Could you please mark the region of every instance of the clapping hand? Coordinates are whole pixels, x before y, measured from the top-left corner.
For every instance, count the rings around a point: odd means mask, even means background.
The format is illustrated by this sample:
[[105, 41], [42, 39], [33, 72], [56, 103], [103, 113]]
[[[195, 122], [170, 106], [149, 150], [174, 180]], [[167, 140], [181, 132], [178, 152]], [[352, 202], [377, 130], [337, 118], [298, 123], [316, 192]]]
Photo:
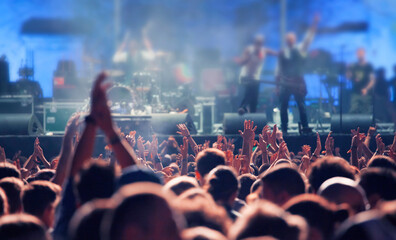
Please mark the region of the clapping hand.
[[128, 135], [125, 136], [127, 137], [125, 137], [127, 141], [131, 146], [131, 147], [135, 147], [136, 143], [136, 139], [135, 134], [136, 136], [136, 131], [130, 131]]
[[385, 152], [385, 144], [384, 144], [382, 139], [380, 135], [381, 134], [377, 134], [375, 140], [376, 138], [377, 149], [377, 153], [381, 155]]
[[106, 73], [101, 73], [97, 78], [94, 84], [91, 94], [91, 111], [90, 116], [92, 116], [99, 127], [104, 131], [106, 135], [111, 135], [114, 131], [110, 110], [108, 106], [108, 102], [106, 94], [107, 90], [111, 85], [110, 83], [105, 84], [106, 77], [107, 77]]
[[317, 159], [320, 155], [322, 150], [322, 146], [320, 136], [318, 132], [315, 134], [317, 134], [316, 147], [314, 153], [314, 155]]

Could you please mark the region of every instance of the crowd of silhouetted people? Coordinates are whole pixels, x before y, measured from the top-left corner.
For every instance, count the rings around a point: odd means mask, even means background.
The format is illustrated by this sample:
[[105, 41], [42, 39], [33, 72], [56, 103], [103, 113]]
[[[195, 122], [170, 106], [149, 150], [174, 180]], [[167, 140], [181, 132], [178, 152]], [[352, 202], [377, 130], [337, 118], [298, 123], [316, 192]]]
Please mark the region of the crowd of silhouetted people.
[[[100, 74], [92, 87], [90, 112], [82, 122], [80, 114], [73, 115], [67, 124], [59, 156], [48, 161], [38, 139], [34, 143], [34, 152], [27, 159], [18, 153], [11, 159], [7, 159], [4, 148], [0, 148], [0, 239], [27, 240], [62, 239], [104, 239], [170, 240], [277, 239], [311, 239], [396, 239], [396, 134], [393, 142], [385, 142], [372, 126], [366, 134], [357, 129], [351, 131], [352, 139], [348, 159], [342, 158], [337, 144], [330, 132], [323, 144], [318, 134], [315, 146], [303, 145], [299, 153], [290, 152], [281, 132], [275, 127], [266, 126], [257, 137], [255, 123], [246, 120], [240, 133], [243, 143], [241, 149], [236, 149], [231, 139], [221, 136], [213, 143], [197, 144], [184, 124], [178, 125], [179, 133], [184, 138], [180, 146], [173, 136], [160, 144], [156, 136], [145, 140], [134, 132], [123, 134], [114, 126], [107, 102], [106, 91], [108, 86], [105, 74]], [[93, 156], [95, 137], [99, 129], [105, 134], [108, 142], [103, 155]], [[377, 149], [370, 149], [370, 141], [376, 142]], [[79, 132], [80, 124], [83, 130]]]

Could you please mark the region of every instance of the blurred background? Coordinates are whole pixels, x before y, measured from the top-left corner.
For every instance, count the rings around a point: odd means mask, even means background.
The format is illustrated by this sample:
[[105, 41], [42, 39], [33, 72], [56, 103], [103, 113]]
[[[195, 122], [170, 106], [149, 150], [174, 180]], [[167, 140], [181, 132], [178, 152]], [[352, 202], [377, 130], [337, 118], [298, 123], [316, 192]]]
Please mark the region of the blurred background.
[[[224, 113], [236, 112], [240, 103], [242, 90], [238, 80], [240, 66], [235, 63], [234, 58], [241, 55], [245, 47], [250, 44], [256, 34], [265, 35], [265, 47], [278, 50], [282, 47], [284, 34], [289, 31], [295, 31], [299, 40], [303, 38], [312, 21], [314, 14], [319, 13], [321, 18], [316, 36], [310, 47], [305, 71], [308, 90], [307, 101], [310, 124], [330, 122], [331, 116], [340, 112], [340, 93], [343, 94], [343, 111], [348, 112], [348, 97], [351, 84], [344, 79], [346, 65], [356, 61], [356, 49], [362, 47], [366, 49], [367, 60], [381, 73], [387, 86], [386, 90], [389, 94], [388, 102], [395, 101], [394, 90], [391, 85], [391, 79], [395, 76], [396, 54], [396, 0], [215, 0], [66, 0], [62, 1], [44, 0], [1, 0], [0, 5], [0, 50], [2, 69], [0, 81], [2, 94], [26, 92], [33, 95], [37, 102], [36, 107], [49, 102], [67, 103], [74, 102], [84, 103], [88, 97], [91, 84], [96, 74], [102, 70], [107, 70], [115, 84], [110, 94], [114, 112], [123, 113], [140, 109], [142, 113], [153, 112], [161, 113], [187, 110], [203, 132], [205, 111], [210, 112], [209, 123], [213, 125], [222, 121]], [[258, 111], [266, 114], [268, 121], [279, 122], [278, 103], [273, 84], [261, 84]], [[268, 56], [263, 65], [261, 80], [274, 81], [277, 58]], [[377, 116], [379, 122], [392, 122], [392, 112], [385, 116]], [[35, 83], [26, 88], [15, 85], [25, 80]], [[298, 111], [292, 106], [289, 118], [298, 119]]]

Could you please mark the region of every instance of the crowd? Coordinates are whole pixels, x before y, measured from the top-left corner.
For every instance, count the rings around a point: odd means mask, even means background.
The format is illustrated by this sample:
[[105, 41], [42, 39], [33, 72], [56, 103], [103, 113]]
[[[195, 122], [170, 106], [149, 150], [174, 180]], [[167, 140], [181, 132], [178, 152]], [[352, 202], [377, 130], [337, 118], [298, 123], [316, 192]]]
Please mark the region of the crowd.
[[[7, 159], [3, 147], [0, 151], [0, 239], [27, 240], [56, 239], [88, 239], [119, 240], [124, 239], [151, 240], [164, 239], [168, 240], [277, 239], [308, 239], [312, 240], [341, 239], [396, 239], [396, 133], [393, 143], [385, 144], [374, 128], [370, 128], [367, 134], [360, 133], [359, 129], [351, 130], [352, 138], [349, 160], [341, 158], [330, 132], [323, 146], [318, 134], [316, 146], [303, 145], [299, 153], [290, 152], [278, 128], [266, 126], [258, 136], [253, 122], [245, 120], [244, 129], [240, 133], [243, 140], [242, 149], [235, 149], [232, 140], [220, 135], [216, 142], [197, 145], [184, 124], [177, 125], [184, 142], [180, 145], [172, 137], [160, 144], [155, 136], [145, 140], [134, 132], [124, 136], [113, 124], [107, 102], [106, 91], [108, 87], [105, 74], [99, 74], [92, 89], [90, 112], [81, 123], [79, 114], [72, 116], [67, 125], [59, 156], [49, 161], [45, 157], [38, 138], [34, 144], [34, 152], [26, 159], [18, 153], [11, 159]], [[108, 140], [105, 155], [92, 157], [96, 133], [100, 128]], [[373, 153], [369, 147], [370, 141], [376, 141], [377, 149]], [[82, 133], [78, 134], [78, 127], [83, 124]]]

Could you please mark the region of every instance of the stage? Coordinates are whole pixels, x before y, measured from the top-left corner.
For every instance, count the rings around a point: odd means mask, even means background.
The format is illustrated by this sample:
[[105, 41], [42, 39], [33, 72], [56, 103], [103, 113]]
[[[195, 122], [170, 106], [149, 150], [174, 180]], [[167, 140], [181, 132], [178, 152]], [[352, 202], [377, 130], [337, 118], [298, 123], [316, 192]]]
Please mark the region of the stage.
[[[7, 135], [9, 136], [0, 136], [0, 146], [6, 149], [6, 157], [11, 159], [18, 150], [22, 151], [21, 155], [27, 157], [33, 153], [33, 144], [36, 137], [34, 136], [27, 136], [23, 135], [15, 136]], [[53, 136], [39, 136], [40, 144], [42, 147], [46, 158], [50, 160], [59, 154], [62, 142], [62, 135], [55, 135]], [[305, 144], [311, 145], [314, 149], [316, 145], [316, 135], [307, 136], [291, 135], [289, 136], [285, 136], [284, 138], [289, 148], [289, 150], [296, 153], [301, 150], [301, 146]], [[347, 152], [350, 147], [351, 141], [351, 134], [333, 134], [335, 141], [335, 147], [340, 147], [340, 151], [344, 158], [349, 158]], [[104, 136], [98, 135], [95, 142], [94, 156], [97, 156], [102, 153], [104, 154], [104, 149], [106, 142]], [[217, 135], [193, 135], [194, 140], [199, 144], [203, 144], [207, 139], [213, 144], [217, 139]], [[226, 137], [235, 139], [235, 149], [238, 149], [242, 147], [242, 138], [238, 135], [226, 135]], [[392, 143], [394, 134], [390, 133], [381, 135], [385, 144], [388, 145]], [[170, 135], [158, 135], [159, 143], [167, 139]], [[328, 134], [321, 134], [322, 145], [324, 151], [324, 143]], [[375, 151], [375, 140], [372, 139], [370, 147], [372, 151]], [[173, 135], [180, 145], [182, 142], [182, 138], [178, 135]]]

